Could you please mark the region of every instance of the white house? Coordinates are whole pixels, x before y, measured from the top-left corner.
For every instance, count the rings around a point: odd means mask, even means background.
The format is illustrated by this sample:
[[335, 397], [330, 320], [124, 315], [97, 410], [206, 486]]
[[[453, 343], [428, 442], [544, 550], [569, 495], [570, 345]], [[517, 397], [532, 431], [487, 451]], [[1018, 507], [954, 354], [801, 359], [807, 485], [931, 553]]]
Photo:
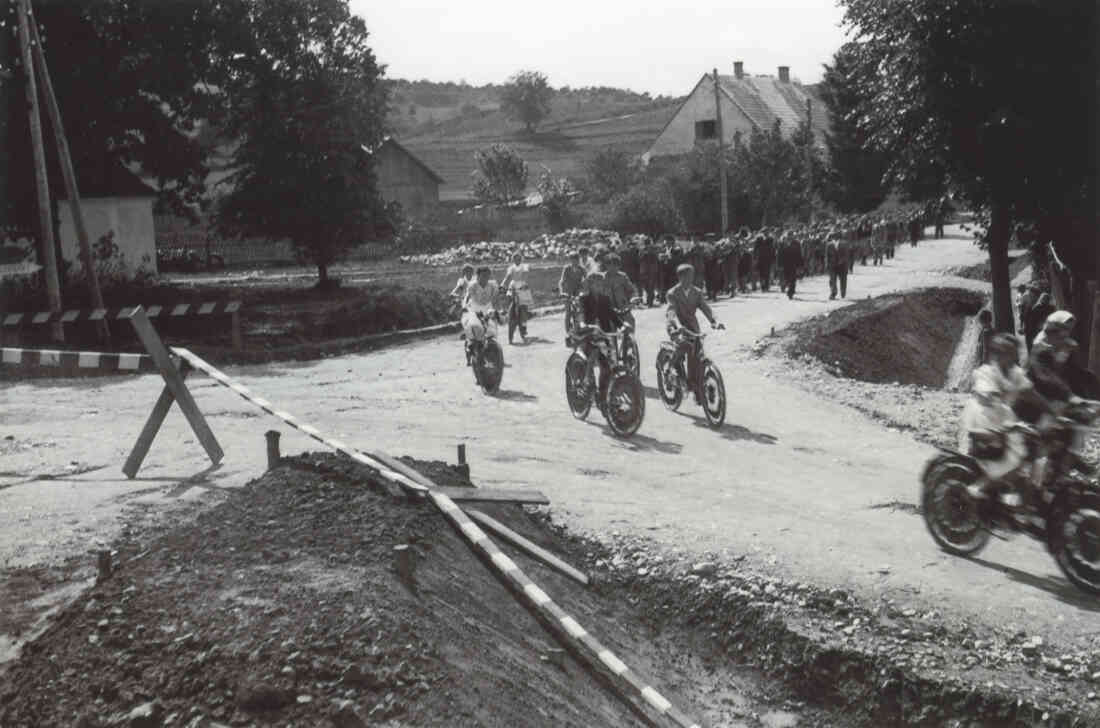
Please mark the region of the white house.
[[[778, 118], [781, 122], [781, 131], [788, 136], [793, 134], [809, 112], [816, 145], [824, 147], [829, 122], [824, 103], [810, 92], [809, 88], [790, 80], [789, 66], [778, 66], [778, 76], [750, 75], [744, 72], [743, 62], [736, 61], [733, 75], [718, 75], [718, 104], [721, 109], [723, 141], [730, 145], [738, 131], [745, 137], [755, 128], [769, 130]], [[642, 158], [647, 163], [656, 158], [677, 156], [688, 153], [698, 141], [717, 140], [717, 119], [714, 77], [705, 73]]]
[[[152, 273], [157, 273], [157, 264], [153, 210], [156, 193], [136, 176], [117, 163], [106, 168], [81, 166], [77, 171], [77, 181], [83, 215], [90, 243], [94, 246], [101, 237], [111, 232], [129, 274], [142, 270]], [[64, 259], [72, 262], [74, 271], [82, 268], [79, 246], [73, 221], [72, 210], [63, 186], [57, 191], [61, 249]]]

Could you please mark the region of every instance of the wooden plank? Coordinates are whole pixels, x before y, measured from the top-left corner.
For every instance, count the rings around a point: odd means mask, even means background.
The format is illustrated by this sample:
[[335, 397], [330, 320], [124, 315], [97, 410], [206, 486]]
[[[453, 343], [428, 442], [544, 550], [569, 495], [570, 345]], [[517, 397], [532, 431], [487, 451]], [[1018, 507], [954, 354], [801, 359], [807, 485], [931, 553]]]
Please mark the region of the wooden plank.
[[430, 490], [446, 495], [456, 502], [500, 502], [545, 505], [549, 505], [550, 501], [546, 495], [536, 490], [507, 490], [503, 489], [432, 486]]
[[588, 576], [551, 553], [482, 512], [470, 509], [465, 512], [474, 520], [522, 551], [580, 583], [587, 586], [589, 582]]
[[[130, 479], [135, 478], [162, 424], [175, 400], [171, 388], [166, 385], [162, 391], [138, 437], [122, 469], [123, 473]], [[181, 382], [185, 379], [191, 367], [183, 360], [180, 364], [179, 374]]]
[[175, 366], [168, 351], [148, 319], [143, 309], [139, 306], [130, 314], [129, 319], [151, 358], [152, 357], [167, 385], [192, 429], [209, 456], [213, 464], [219, 463], [225, 455], [221, 448]]
[[437, 487], [434, 482], [414, 469], [406, 465], [398, 459], [379, 452], [364, 451], [365, 454], [372, 458], [381, 462], [390, 468], [404, 475], [415, 482], [430, 489]]

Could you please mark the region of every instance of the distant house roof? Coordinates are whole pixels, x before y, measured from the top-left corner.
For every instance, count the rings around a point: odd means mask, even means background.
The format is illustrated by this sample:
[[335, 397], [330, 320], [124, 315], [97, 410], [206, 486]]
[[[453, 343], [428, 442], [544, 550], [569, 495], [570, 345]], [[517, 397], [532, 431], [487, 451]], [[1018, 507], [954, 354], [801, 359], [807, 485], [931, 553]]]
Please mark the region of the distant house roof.
[[745, 113], [757, 128], [769, 129], [777, 119], [781, 120], [783, 129], [788, 133], [793, 132], [805, 118], [807, 100], [813, 100], [811, 124], [815, 137], [822, 140], [829, 129], [827, 113], [823, 103], [800, 84], [782, 81], [774, 77], [744, 75], [741, 79], [731, 75], [719, 75], [719, 87], [726, 96]]
[[[99, 164], [86, 159], [75, 161], [78, 193], [81, 198], [140, 197], [157, 197], [157, 192], [116, 160], [102, 160]], [[50, 184], [56, 186], [58, 199], [69, 199], [65, 186], [58, 181]]]
[[362, 149], [370, 155], [388, 146], [395, 148], [407, 156], [439, 184], [444, 184], [445, 180], [430, 167], [405, 147], [392, 137], [386, 137], [380, 145], [372, 150], [363, 145]]

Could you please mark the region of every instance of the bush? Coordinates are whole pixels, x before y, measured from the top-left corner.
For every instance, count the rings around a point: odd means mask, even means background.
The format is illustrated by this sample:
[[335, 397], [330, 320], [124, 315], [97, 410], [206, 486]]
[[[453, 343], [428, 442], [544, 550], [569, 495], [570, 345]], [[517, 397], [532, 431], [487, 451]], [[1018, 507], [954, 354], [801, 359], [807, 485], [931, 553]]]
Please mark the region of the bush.
[[604, 226], [623, 234], [644, 234], [652, 236], [678, 232], [683, 229], [683, 221], [676, 204], [672, 189], [666, 181], [658, 180], [639, 184], [622, 194], [614, 196], [610, 202], [610, 214]]

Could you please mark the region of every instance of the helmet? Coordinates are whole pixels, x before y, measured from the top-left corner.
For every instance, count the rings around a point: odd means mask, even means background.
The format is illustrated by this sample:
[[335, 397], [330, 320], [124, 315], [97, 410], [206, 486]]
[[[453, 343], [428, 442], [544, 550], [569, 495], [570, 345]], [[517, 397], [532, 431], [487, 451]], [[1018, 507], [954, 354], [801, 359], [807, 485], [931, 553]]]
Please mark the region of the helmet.
[[1074, 316], [1070, 311], [1060, 310], [1049, 315], [1043, 325], [1043, 330], [1049, 332], [1068, 332], [1075, 326], [1076, 320]]

